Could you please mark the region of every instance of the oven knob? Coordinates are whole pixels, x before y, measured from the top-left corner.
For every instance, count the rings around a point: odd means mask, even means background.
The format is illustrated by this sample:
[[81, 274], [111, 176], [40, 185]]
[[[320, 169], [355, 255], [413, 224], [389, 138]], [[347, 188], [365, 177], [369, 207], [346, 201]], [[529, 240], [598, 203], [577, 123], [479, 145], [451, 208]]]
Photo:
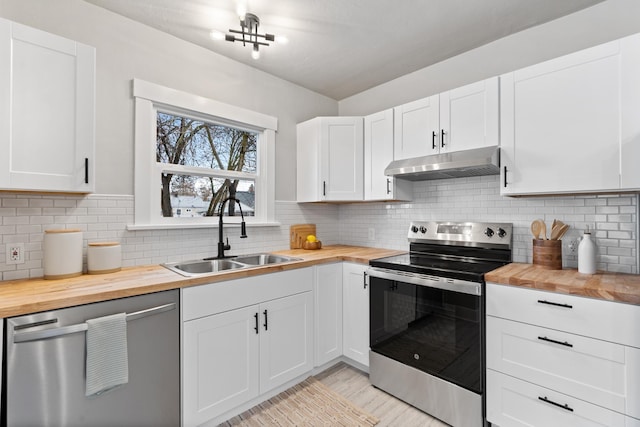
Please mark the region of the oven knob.
[[494, 231], [491, 228], [487, 227], [484, 234], [488, 237], [490, 238], [494, 235]]
[[420, 227], [420, 231], [423, 235], [424, 234], [427, 232], [427, 228], [423, 226]]
[[411, 230], [413, 233], [417, 233], [419, 229], [418, 228], [417, 226], [413, 225], [412, 227], [411, 225]]
[[500, 238], [504, 238], [505, 237], [507, 233], [504, 229], [500, 228], [498, 230], [498, 235]]

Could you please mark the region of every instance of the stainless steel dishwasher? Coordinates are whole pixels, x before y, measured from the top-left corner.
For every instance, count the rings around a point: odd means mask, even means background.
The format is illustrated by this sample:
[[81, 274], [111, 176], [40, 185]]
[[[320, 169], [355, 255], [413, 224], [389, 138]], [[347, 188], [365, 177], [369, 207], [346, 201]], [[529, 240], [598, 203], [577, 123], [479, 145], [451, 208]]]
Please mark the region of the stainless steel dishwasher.
[[[6, 361], [3, 389], [5, 401], [3, 425], [10, 427], [41, 427], [168, 426], [175, 427], [180, 425], [180, 395], [179, 290], [171, 290], [157, 293], [90, 304], [6, 319], [5, 327]], [[99, 395], [85, 396], [85, 363], [86, 354], [85, 333], [88, 320], [126, 312], [126, 335], [128, 362], [128, 382]]]

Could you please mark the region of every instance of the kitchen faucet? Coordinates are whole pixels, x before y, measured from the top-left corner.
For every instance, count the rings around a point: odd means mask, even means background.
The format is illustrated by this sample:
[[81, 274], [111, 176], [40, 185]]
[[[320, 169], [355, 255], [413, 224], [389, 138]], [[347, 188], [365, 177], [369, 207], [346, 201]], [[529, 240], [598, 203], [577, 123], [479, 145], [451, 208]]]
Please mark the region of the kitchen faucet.
[[228, 242], [228, 236], [226, 240], [226, 245], [223, 239], [223, 218], [225, 203], [229, 201], [237, 202], [240, 208], [241, 220], [241, 233], [240, 238], [247, 238], [246, 229], [246, 224], [244, 218], [240, 201], [237, 199], [232, 197], [228, 197], [222, 201], [219, 212], [219, 231], [218, 252], [216, 259], [227, 258], [224, 253], [225, 250], [230, 250], [230, 246]]

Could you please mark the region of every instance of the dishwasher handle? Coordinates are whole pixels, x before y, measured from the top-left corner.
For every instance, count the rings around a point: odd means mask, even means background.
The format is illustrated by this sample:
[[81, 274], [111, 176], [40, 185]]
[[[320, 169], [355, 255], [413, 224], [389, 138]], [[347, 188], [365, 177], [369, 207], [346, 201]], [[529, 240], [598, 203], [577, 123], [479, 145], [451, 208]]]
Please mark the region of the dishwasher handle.
[[[14, 333], [14, 343], [18, 343], [35, 341], [68, 335], [85, 331], [89, 328], [86, 322], [72, 325], [49, 329], [34, 331], [23, 331]], [[127, 314], [125, 320], [130, 321], [135, 320], [164, 312], [170, 311], [176, 308], [176, 303], [170, 303], [150, 308]], [[53, 321], [57, 322], [57, 318]]]

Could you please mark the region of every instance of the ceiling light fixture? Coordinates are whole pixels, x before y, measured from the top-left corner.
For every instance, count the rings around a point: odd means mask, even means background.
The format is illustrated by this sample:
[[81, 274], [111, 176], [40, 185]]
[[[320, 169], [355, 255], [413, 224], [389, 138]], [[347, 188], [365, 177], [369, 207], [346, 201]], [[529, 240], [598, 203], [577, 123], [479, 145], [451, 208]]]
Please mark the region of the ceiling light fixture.
[[[254, 14], [245, 12], [244, 16], [240, 16], [240, 20], [241, 30], [228, 29], [231, 34], [225, 34], [225, 40], [233, 42], [237, 41], [242, 42], [243, 46], [252, 46], [252, 58], [257, 59], [260, 57], [259, 46], [270, 46], [266, 41], [274, 42], [276, 37], [272, 34], [259, 34], [258, 29], [260, 22], [259, 18]], [[235, 34], [241, 35], [237, 37]]]

